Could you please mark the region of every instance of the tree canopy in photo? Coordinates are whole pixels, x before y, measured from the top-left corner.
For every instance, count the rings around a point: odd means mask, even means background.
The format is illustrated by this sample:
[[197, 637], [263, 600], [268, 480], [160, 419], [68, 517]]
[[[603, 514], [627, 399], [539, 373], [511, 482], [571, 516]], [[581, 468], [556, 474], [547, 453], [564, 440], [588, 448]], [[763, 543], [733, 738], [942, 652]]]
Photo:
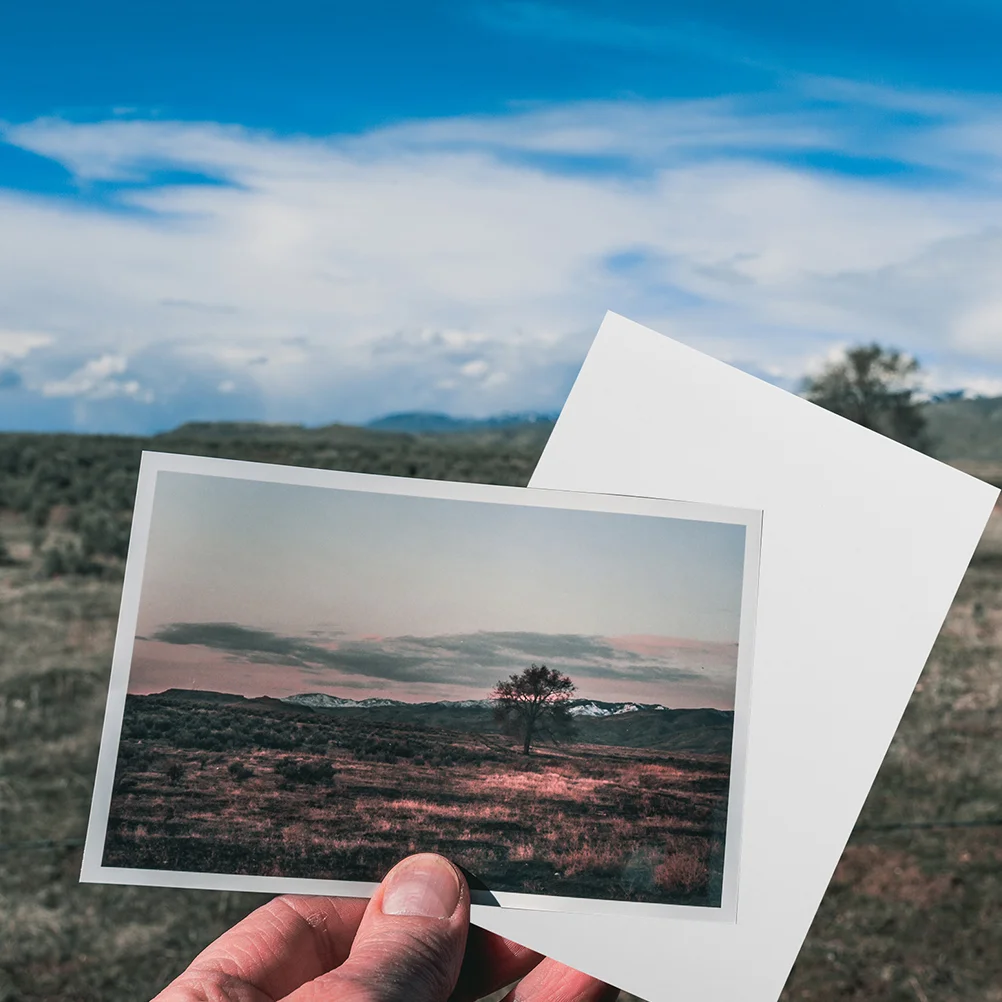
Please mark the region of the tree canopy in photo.
[[572, 732], [573, 721], [565, 705], [577, 687], [567, 675], [543, 665], [533, 663], [530, 668], [497, 683], [490, 696], [494, 704], [496, 718], [506, 733], [518, 737], [523, 743], [523, 755], [531, 754], [532, 743], [541, 734], [554, 740], [567, 736]]

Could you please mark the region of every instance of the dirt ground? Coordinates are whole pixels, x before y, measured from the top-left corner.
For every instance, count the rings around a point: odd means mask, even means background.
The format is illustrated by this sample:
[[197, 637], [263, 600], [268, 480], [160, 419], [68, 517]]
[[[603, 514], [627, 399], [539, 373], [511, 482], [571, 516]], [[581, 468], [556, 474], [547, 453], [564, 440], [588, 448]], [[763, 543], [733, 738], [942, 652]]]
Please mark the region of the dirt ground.
[[[990, 1002], [1002, 1000], [1002, 768], [1002, 519], [997, 514], [965, 581], [786, 987], [785, 999], [833, 1000], [854, 997], [873, 1002]], [[84, 885], [77, 882], [120, 588], [116, 580], [38, 579], [24, 559], [31, 550], [28, 524], [2, 515], [0, 527], [17, 562], [0, 568], [0, 911], [0, 1001], [72, 1000], [113, 1002], [151, 997], [205, 944], [264, 899], [252, 895]], [[966, 827], [899, 827], [932, 820]]]

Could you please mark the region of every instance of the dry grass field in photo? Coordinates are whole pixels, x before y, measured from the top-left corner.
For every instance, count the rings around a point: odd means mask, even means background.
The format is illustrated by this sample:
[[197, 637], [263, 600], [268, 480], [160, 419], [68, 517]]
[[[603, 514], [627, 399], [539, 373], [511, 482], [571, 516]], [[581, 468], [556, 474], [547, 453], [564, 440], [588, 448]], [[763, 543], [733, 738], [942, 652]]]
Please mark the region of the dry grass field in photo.
[[[380, 708], [324, 711], [277, 701], [179, 691], [128, 698], [104, 855], [106, 866], [169, 870], [377, 881], [406, 853], [426, 850], [446, 854], [489, 890], [692, 905], [719, 905], [729, 755], [590, 744], [538, 745], [529, 758], [501, 735], [382, 718]], [[718, 740], [712, 726], [693, 730], [701, 741]], [[730, 716], [720, 713], [721, 727], [730, 739]]]
[[[0, 963], [0, 998], [6, 1002], [122, 1002], [151, 997], [214, 937], [265, 899], [256, 895], [78, 884], [77, 879], [100, 732], [120, 588], [112, 558], [95, 558], [108, 573], [45, 573], [44, 554], [57, 544], [72, 554], [82, 531], [58, 508], [41, 515], [3, 499], [0, 533], [8, 551], [0, 568]], [[996, 514], [973, 562], [787, 984], [784, 1000], [894, 1002], [999, 1002], [1002, 998], [1002, 806], [1002, 516]], [[492, 440], [479, 454], [470, 444], [425, 445], [425, 458], [411, 464], [422, 475], [524, 483], [541, 442], [509, 444]], [[261, 458], [409, 473], [407, 447], [392, 440], [395, 467], [380, 466], [379, 452], [352, 441], [336, 455], [268, 445], [267, 455], [210, 440], [203, 450]], [[244, 781], [277, 785], [273, 765], [245, 763], [256, 772]], [[198, 779], [202, 759], [186, 753], [181, 790]], [[82, 477], [68, 455], [55, 470], [79, 484]], [[304, 801], [313, 795], [308, 784], [296, 787]], [[901, 827], [928, 822], [970, 826]], [[983, 476], [998, 477], [1002, 470], [978, 469]], [[199, 451], [199, 444], [187, 442], [183, 451]]]

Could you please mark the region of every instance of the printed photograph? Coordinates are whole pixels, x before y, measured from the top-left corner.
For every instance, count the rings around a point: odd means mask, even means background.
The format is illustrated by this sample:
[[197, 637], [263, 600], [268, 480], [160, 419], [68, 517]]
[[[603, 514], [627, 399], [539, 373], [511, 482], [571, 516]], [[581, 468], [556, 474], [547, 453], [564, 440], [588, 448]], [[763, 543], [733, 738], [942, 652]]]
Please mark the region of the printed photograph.
[[731, 784], [747, 526], [743, 523], [510, 503], [510, 489], [499, 502], [313, 486], [159, 470], [156, 476], [136, 629], [102, 859], [103, 867], [376, 882], [403, 854], [441, 852], [465, 869], [473, 889], [582, 899], [720, 907]]

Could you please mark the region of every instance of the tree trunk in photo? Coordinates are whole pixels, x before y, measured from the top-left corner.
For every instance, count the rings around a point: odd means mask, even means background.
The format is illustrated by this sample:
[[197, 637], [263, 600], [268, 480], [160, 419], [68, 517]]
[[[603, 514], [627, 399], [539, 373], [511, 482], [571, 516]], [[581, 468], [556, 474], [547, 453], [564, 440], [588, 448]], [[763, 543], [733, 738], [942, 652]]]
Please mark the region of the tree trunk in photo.
[[523, 754], [528, 757], [531, 753], [531, 744], [533, 733], [533, 725], [534, 721], [530, 720], [526, 722], [525, 730], [525, 734], [523, 746]]

